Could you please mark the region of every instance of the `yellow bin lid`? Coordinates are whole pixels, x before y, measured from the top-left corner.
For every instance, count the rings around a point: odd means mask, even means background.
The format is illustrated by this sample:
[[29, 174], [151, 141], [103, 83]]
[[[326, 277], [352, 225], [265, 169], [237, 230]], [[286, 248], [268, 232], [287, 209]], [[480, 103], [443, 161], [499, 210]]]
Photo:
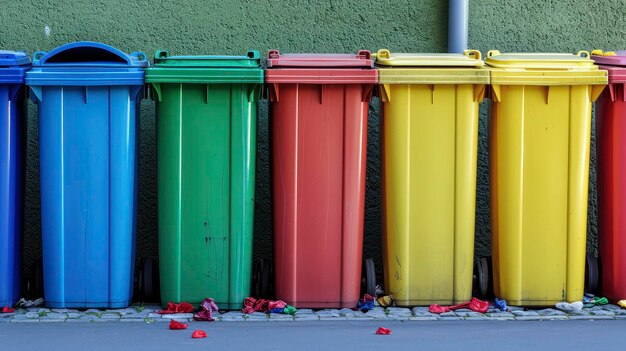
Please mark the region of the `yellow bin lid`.
[[488, 84], [489, 80], [488, 70], [484, 69], [484, 63], [481, 59], [481, 53], [476, 50], [467, 50], [462, 54], [434, 53], [392, 53], [386, 49], [381, 49], [375, 56], [375, 62], [379, 70], [379, 84]]
[[599, 69], [590, 58], [590, 54], [585, 51], [581, 51], [576, 54], [558, 53], [513, 53], [503, 54], [496, 50], [488, 51], [485, 62], [490, 69], [492, 85], [600, 85], [607, 84], [607, 72]]

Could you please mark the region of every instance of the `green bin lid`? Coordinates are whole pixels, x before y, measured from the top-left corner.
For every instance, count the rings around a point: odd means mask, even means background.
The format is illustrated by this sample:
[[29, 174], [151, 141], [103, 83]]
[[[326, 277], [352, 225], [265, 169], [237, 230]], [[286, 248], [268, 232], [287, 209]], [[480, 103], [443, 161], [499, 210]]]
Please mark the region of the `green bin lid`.
[[200, 84], [219, 83], [262, 83], [264, 80], [259, 51], [248, 51], [246, 55], [240, 56], [207, 55], [189, 56], [169, 56], [168, 51], [159, 51], [155, 52], [154, 66], [146, 70], [146, 83], [196, 83]]

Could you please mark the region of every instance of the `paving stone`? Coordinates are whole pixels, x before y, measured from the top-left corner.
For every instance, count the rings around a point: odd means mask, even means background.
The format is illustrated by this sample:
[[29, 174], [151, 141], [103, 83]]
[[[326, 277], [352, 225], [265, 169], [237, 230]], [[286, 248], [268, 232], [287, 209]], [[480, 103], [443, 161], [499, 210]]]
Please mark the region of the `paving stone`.
[[84, 321], [91, 321], [97, 319], [99, 319], [99, 317], [93, 315], [85, 314], [78, 318]]
[[529, 311], [525, 311], [516, 310], [514, 311], [511, 312], [517, 317], [524, 316], [539, 316], [538, 312], [530, 310]]
[[616, 316], [621, 315], [626, 315], [626, 310], [621, 309], [619, 310], [612, 310]]
[[546, 317], [540, 316], [538, 314], [536, 315], [523, 315], [517, 316], [516, 315], [515, 320], [522, 321], [537, 321], [542, 320]]
[[318, 321], [319, 319], [319, 318], [316, 314], [310, 313], [306, 313], [308, 314], [299, 315], [301, 314], [296, 314], [296, 316], [295, 321]]
[[[362, 313], [361, 314], [347, 315], [346, 314], [345, 319], [350, 320], [374, 320], [375, 318]], [[405, 320], [409, 318], [408, 316], [407, 318], [403, 320]]]
[[355, 312], [363, 313], [359, 311], [355, 311], [351, 309], [345, 308], [344, 308], [338, 311], [340, 315], [344, 316], [351, 315], [355, 314]]
[[161, 319], [163, 315], [156, 313], [148, 313], [147, 317], [157, 319]]
[[90, 319], [76, 318], [74, 319], [68, 319], [64, 322], [69, 323], [90, 323], [93, 321]]
[[465, 311], [458, 312], [460, 311], [454, 311], [455, 314], [460, 317], [485, 317], [485, 315], [481, 313], [472, 311], [471, 310], [467, 312]]
[[316, 312], [316, 314], [318, 317], [323, 318], [336, 317], [336, 318], [340, 317], [339, 311], [337, 310], [323, 310]]
[[613, 310], [611, 311], [617, 310], [621, 310], [621, 307], [617, 305], [611, 304], [605, 304], [607, 305], [596, 306], [594, 307], [599, 307], [604, 310]]
[[130, 314], [125, 314], [121, 315], [121, 318], [124, 319], [134, 319], [138, 318], [142, 319], [148, 317], [148, 314], [136, 313], [128, 313]]
[[429, 312], [429, 307], [425, 306], [417, 306], [412, 308], [412, 314], [419, 313]]
[[100, 317], [100, 319], [120, 319], [121, 317], [121, 315], [116, 313], [103, 313]]
[[460, 317], [459, 316], [455, 314], [457, 313], [450, 311], [452, 312], [446, 312], [438, 314], [438, 315], [444, 319], [456, 317]]
[[321, 321], [332, 321], [343, 320], [347, 320], [347, 317], [343, 316], [333, 317], [326, 317], [320, 316], [319, 319]]
[[9, 323], [11, 320], [11, 318], [0, 318], [0, 323]]
[[464, 320], [469, 321], [487, 321], [490, 319], [484, 316], [480, 317], [465, 317]]
[[410, 315], [388, 315], [386, 318], [386, 320], [395, 321], [407, 321], [412, 316]]
[[55, 308], [51, 309], [51, 312], [62, 313], [77, 313], [80, 312], [76, 309], [70, 309], [62, 308], [58, 309]]
[[83, 312], [84, 313], [94, 313], [98, 314], [102, 313], [102, 311], [98, 309], [88, 309]]
[[299, 315], [308, 314], [312, 314], [315, 312], [311, 309], [298, 309], [296, 314]]
[[253, 313], [245, 315], [245, 319], [248, 321], [267, 321], [269, 317], [267, 314], [260, 312], [253, 312]]
[[590, 315], [590, 311], [586, 310], [582, 309], [584, 310], [580, 310], [568, 311], [565, 313], [571, 316], [583, 316]]
[[118, 321], [123, 322], [144, 322], [144, 319], [142, 318], [124, 318], [126, 319], [121, 319]]
[[115, 313], [122, 314], [133, 313], [137, 313], [137, 311], [133, 308], [125, 308], [121, 309], [108, 309], [103, 312], [106, 313]]
[[615, 319], [624, 320], [626, 319], [626, 315], [616, 315], [612, 317]]
[[70, 319], [76, 319], [81, 317], [82, 315], [81, 313], [77, 312], [70, 312], [68, 313], [67, 314], [67, 318]]
[[605, 316], [587, 315], [573, 315], [569, 316], [570, 321], [571, 320], [604, 320], [606, 319], [611, 320], [615, 318], [612, 316]]
[[489, 319], [487, 320], [502, 321], [513, 321], [516, 319], [512, 317], [496, 316], [494, 317], [487, 318]]
[[416, 307], [412, 309], [412, 312], [413, 316], [420, 317], [436, 317], [436, 314], [430, 313], [427, 307]]
[[489, 313], [486, 315], [490, 318], [513, 318], [514, 316], [514, 314], [509, 312], [498, 312], [494, 313]]
[[460, 311], [460, 313], [475, 312], [470, 309], [464, 308], [460, 308], [462, 309], [458, 309], [453, 312], [459, 313]]
[[65, 320], [67, 317], [68, 316], [64, 313], [51, 313], [53, 312], [49, 313], [44, 316], [40, 316], [40, 320], [60, 320], [58, 319]]
[[567, 314], [562, 311], [555, 309], [550, 308], [548, 309], [538, 310], [537, 313], [542, 316], [564, 316]]
[[63, 323], [67, 320], [65, 318], [63, 319], [50, 319], [40, 318], [39, 321], [41, 323], [52, 323], [56, 322]]
[[25, 312], [27, 313], [23, 314], [27, 318], [39, 318], [40, 316], [40, 314], [36, 312]]
[[19, 319], [13, 318], [8, 322], [13, 323], [29, 323], [27, 322], [39, 323], [39, 319]]
[[431, 316], [413, 316], [409, 317], [409, 320], [414, 321], [434, 321], [438, 320], [437, 317]]
[[230, 311], [221, 315], [220, 320], [223, 321], [244, 321], [244, 317], [243, 319], [244, 314], [241, 312]]
[[387, 310], [389, 314], [390, 315], [409, 316], [413, 313], [412, 312], [409, 308], [397, 307], [388, 307]]
[[614, 316], [615, 314], [613, 311], [609, 310], [592, 310], [590, 314], [598, 316]]
[[118, 322], [122, 319], [106, 319], [98, 318], [93, 320], [91, 321], [93, 322], [99, 322], [97, 323], [104, 322]]
[[292, 321], [294, 320], [294, 316], [286, 314], [283, 314], [271, 313], [269, 319], [269, 321], [273, 321], [271, 322], [278, 321]]
[[[183, 320], [187, 320], [194, 317], [192, 313], [177, 313], [175, 314], [168, 314], [158, 315], [163, 319], [173, 319], [177, 320], [179, 319]], [[241, 319], [241, 317], [242, 313], [240, 312], [232, 312], [238, 314]], [[152, 313], [148, 316], [150, 317], [153, 315]]]
[[523, 311], [524, 309], [524, 307], [516, 306], [508, 306], [508, 308], [512, 311]]

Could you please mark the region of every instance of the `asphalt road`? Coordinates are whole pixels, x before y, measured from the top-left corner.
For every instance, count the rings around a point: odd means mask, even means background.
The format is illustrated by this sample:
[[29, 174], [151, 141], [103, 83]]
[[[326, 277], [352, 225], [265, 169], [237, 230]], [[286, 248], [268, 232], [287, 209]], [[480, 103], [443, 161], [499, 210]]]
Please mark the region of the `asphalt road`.
[[[0, 323], [0, 350], [6, 351], [33, 350], [88, 350], [92, 351], [109, 350], [247, 350], [378, 350], [452, 350], [456, 349], [473, 350], [552, 350], [624, 350], [624, 336], [626, 332], [626, 320], [568, 321], [429, 321], [392, 322], [362, 321], [272, 322], [192, 322], [187, 330], [169, 331], [167, 323], [107, 322], [91, 323]], [[208, 339], [192, 339], [190, 335], [194, 329], [202, 329], [208, 333]], [[374, 334], [379, 325], [392, 329], [392, 334], [387, 336]]]

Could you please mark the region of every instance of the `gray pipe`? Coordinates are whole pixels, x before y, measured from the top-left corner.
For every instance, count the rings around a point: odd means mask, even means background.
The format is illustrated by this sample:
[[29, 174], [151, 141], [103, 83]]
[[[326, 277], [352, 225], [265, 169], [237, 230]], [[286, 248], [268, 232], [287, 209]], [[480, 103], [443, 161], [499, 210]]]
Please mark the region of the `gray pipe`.
[[469, 0], [449, 0], [449, 15], [448, 38], [448, 53], [463, 53], [463, 51], [467, 49], [468, 35], [468, 6]]

